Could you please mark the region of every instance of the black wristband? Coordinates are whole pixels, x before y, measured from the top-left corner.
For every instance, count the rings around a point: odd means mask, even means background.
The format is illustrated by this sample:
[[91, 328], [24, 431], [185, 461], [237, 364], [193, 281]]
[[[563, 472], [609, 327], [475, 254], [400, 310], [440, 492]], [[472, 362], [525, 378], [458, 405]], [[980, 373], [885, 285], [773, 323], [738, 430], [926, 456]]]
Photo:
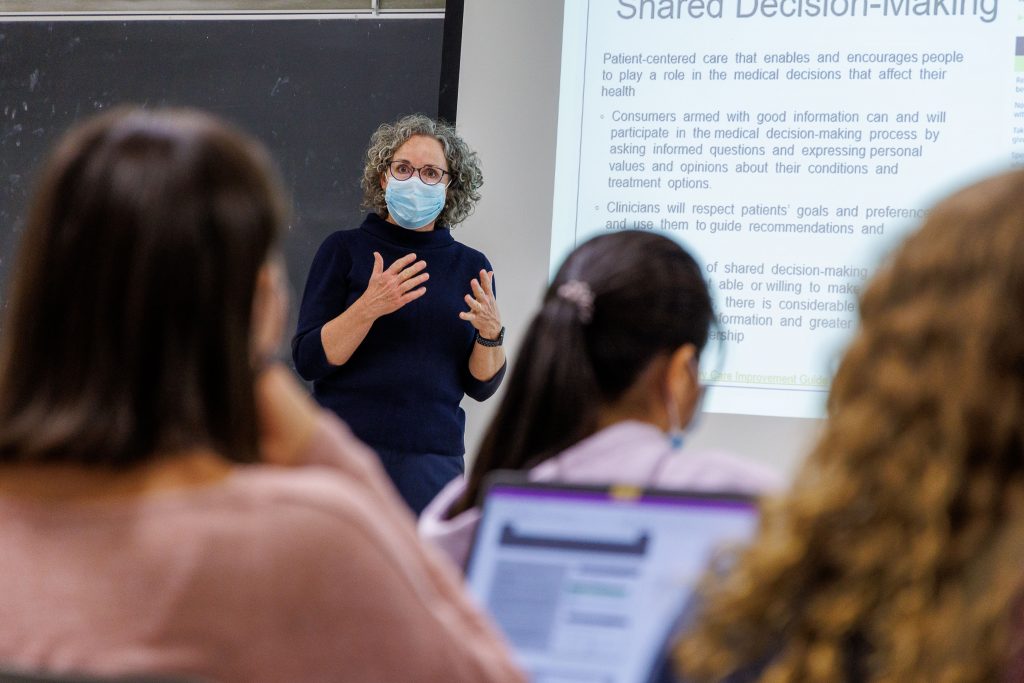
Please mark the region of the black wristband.
[[489, 339], [482, 337], [477, 330], [475, 337], [475, 342], [486, 347], [498, 347], [503, 345], [503, 339], [505, 331], [505, 327], [503, 325], [496, 339]]

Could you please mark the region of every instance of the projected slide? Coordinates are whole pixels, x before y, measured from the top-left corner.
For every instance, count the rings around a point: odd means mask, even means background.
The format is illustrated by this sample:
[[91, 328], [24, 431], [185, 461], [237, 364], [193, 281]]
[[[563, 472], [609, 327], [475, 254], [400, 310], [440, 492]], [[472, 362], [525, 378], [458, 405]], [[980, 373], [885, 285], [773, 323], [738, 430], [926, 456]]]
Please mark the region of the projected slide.
[[702, 263], [716, 300], [721, 357], [703, 366], [702, 373], [710, 388], [705, 409], [712, 412], [820, 418], [836, 359], [856, 326], [856, 297], [886, 252], [921, 220], [932, 201], [960, 185], [1024, 159], [1024, 2], [1011, 0], [566, 0], [551, 268], [577, 243], [595, 235], [622, 229], [649, 230], [672, 236], [691, 249]]

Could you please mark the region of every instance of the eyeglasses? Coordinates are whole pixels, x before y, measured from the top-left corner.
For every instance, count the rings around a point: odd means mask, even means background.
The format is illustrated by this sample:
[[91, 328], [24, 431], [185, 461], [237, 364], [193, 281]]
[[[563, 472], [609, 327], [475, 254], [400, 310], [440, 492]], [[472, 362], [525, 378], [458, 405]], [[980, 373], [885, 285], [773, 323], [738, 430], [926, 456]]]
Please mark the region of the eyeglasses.
[[401, 181], [408, 180], [414, 173], [417, 174], [422, 182], [427, 185], [435, 185], [442, 182], [445, 175], [449, 176], [449, 180], [446, 185], [450, 184], [450, 174], [446, 171], [431, 165], [425, 165], [417, 168], [408, 162], [399, 160], [388, 162], [388, 168], [391, 176], [397, 180]]

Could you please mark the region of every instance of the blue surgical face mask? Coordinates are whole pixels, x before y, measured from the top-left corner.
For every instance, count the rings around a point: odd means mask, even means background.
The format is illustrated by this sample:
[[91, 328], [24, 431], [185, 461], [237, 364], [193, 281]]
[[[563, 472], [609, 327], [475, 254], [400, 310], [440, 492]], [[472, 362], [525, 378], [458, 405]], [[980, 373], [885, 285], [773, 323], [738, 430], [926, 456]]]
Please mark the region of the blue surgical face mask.
[[435, 220], [445, 206], [446, 188], [444, 184], [426, 185], [416, 175], [404, 180], [389, 178], [385, 191], [385, 199], [389, 215], [399, 226], [412, 230], [421, 228]]

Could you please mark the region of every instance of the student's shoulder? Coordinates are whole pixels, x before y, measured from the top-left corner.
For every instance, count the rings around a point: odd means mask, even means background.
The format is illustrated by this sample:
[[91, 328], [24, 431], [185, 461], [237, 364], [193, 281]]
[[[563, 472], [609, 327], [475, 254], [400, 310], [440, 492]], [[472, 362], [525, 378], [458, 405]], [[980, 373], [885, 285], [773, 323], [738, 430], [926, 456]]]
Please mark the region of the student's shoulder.
[[699, 451], [688, 451], [669, 461], [659, 477], [658, 485], [667, 488], [690, 488], [702, 490], [732, 491], [756, 495], [777, 493], [785, 488], [786, 480], [779, 472], [772, 468], [726, 451]]
[[263, 518], [263, 524], [286, 532], [290, 526], [307, 531], [319, 529], [333, 533], [340, 528], [365, 524], [366, 511], [372, 504], [357, 478], [333, 468], [316, 465], [298, 467], [254, 466], [236, 476], [232, 486], [231, 497], [238, 503], [237, 508], [255, 517]]
[[323, 411], [308, 444], [300, 466], [282, 467], [267, 465], [250, 466], [235, 475], [232, 487], [235, 496], [246, 502], [249, 508], [258, 508], [260, 515], [285, 520], [301, 517], [322, 527], [374, 527], [378, 525], [374, 511], [397, 502], [389, 499], [384, 475], [371, 451], [353, 436], [347, 426], [334, 416]]

